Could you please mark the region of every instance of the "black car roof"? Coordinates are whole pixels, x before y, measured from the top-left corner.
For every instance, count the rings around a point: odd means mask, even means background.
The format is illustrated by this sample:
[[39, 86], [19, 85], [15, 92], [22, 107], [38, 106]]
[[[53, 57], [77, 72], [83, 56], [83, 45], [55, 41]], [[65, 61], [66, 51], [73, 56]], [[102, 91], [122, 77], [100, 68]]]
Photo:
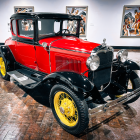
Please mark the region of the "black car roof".
[[43, 12], [45, 13], [41, 12], [33, 12], [29, 13], [18, 13], [14, 14], [9, 18], [11, 19], [15, 18], [13, 19], [24, 18], [35, 18], [42, 19], [46, 18], [53, 19], [73, 19], [82, 20], [81, 16], [76, 15], [75, 17], [75, 15], [71, 15], [62, 13], [51, 13]]

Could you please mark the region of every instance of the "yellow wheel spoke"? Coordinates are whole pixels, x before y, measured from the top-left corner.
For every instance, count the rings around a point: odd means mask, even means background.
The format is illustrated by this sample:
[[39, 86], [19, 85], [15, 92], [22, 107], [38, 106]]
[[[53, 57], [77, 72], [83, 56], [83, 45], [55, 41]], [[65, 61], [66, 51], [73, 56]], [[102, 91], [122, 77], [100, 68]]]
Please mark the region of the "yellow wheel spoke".
[[64, 93], [62, 93], [60, 97], [60, 101], [64, 99]]

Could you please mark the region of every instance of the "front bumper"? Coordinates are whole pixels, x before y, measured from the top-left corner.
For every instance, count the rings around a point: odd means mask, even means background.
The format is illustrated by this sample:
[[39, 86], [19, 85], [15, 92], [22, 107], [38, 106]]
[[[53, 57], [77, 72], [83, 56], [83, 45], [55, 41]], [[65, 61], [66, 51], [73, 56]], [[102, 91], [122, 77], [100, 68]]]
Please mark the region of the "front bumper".
[[131, 99], [135, 98], [135, 97], [140, 95], [140, 88], [137, 88], [137, 89], [129, 93], [123, 95], [125, 96], [118, 98], [117, 99], [112, 101], [105, 104], [100, 105], [95, 108], [87, 110], [89, 111], [89, 117], [93, 117], [97, 115], [98, 114], [106, 112], [108, 110], [112, 110], [114, 108], [123, 104]]

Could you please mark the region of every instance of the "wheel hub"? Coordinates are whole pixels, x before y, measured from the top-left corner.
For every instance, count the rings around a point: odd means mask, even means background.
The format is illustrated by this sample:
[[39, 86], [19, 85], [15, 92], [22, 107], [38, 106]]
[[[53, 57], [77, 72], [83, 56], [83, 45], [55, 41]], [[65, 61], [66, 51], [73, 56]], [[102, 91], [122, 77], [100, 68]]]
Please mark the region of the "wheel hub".
[[73, 104], [72, 101], [66, 98], [61, 101], [60, 110], [61, 113], [66, 115], [67, 116], [73, 116], [75, 113], [75, 109]]
[[60, 107], [60, 111], [63, 115], [65, 112], [65, 111], [63, 107]]

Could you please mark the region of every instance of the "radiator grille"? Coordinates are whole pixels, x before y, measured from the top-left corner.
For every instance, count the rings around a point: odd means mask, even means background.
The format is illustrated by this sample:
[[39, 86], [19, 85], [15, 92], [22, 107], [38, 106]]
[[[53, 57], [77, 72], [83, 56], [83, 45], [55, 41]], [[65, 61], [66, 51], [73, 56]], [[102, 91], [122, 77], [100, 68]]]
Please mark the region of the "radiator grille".
[[111, 51], [107, 51], [109, 52], [104, 53], [106, 52], [100, 52], [96, 55], [98, 55], [100, 59], [100, 63], [101, 67], [103, 65], [109, 64], [108, 63], [112, 62], [113, 52]]
[[113, 56], [113, 52], [111, 51], [107, 51], [106, 53], [103, 51], [99, 52], [97, 55], [98, 55], [100, 59], [100, 64], [99, 68], [95, 71], [93, 73], [93, 80], [94, 84], [98, 87], [104, 84], [109, 82], [111, 77], [111, 68]]
[[56, 71], [67, 70], [75, 71], [76, 72], [80, 72], [81, 74], [81, 62], [82, 61], [73, 59], [60, 56], [55, 56], [56, 64]]

